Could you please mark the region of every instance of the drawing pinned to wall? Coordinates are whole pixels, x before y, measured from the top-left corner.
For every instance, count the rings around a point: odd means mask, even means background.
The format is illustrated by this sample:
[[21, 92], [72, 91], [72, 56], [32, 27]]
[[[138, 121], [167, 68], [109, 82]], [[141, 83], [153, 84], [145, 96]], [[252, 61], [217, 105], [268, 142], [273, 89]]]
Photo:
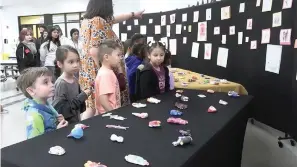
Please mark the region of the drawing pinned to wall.
[[161, 34], [161, 26], [159, 25], [155, 25], [155, 34]]
[[168, 43], [168, 38], [166, 37], [164, 37], [160, 39], [161, 43], [163, 43], [165, 46], [167, 50], [169, 48]]
[[261, 4], [261, 0], [257, 0], [256, 5], [256, 7], [259, 7]]
[[210, 43], [205, 43], [204, 48], [205, 46], [204, 51], [204, 59], [207, 60], [211, 60], [212, 48], [212, 44]]
[[134, 25], [138, 25], [139, 23], [138, 19], [135, 19], [134, 21]]
[[264, 12], [271, 11], [272, 5], [272, 0], [263, 0], [262, 8], [262, 12]]
[[219, 35], [220, 33], [220, 27], [214, 27], [214, 35]]
[[226, 6], [226, 7], [221, 8], [221, 20], [230, 19], [231, 15], [231, 13], [230, 6]]
[[246, 37], [245, 40], [246, 43], [249, 42], [249, 37]]
[[206, 20], [211, 20], [211, 15], [212, 17], [211, 12], [211, 8], [208, 8], [206, 11]]
[[268, 29], [263, 29], [262, 32], [262, 38], [261, 43], [264, 44], [270, 43], [270, 32], [271, 34], [270, 28]]
[[182, 22], [187, 22], [187, 13], [184, 13], [182, 16]]
[[219, 47], [218, 50], [217, 61], [217, 65], [223, 67], [227, 68], [225, 67], [227, 67], [228, 57], [228, 49], [226, 48]]
[[254, 19], [247, 19], [247, 30], [252, 30], [253, 20]]
[[282, 50], [282, 46], [278, 45], [274, 45], [268, 44], [267, 47], [266, 56], [265, 71], [272, 72], [278, 74], [279, 74], [280, 66], [281, 62]]
[[257, 42], [258, 41], [255, 40], [251, 41], [250, 48], [250, 49], [255, 50], [253, 49], [257, 49]]
[[193, 22], [198, 22], [199, 18], [199, 11], [194, 11], [193, 16]]
[[293, 0], [283, 0], [283, 9], [288, 9], [292, 7]]
[[127, 26], [127, 30], [130, 31], [131, 31], [132, 27], [131, 26]]
[[152, 42], [154, 41], [154, 37], [147, 37], [147, 43]]
[[222, 44], [226, 44], [226, 35], [222, 35], [222, 39], [221, 42]]
[[204, 22], [199, 22], [198, 25], [198, 34], [197, 41], [207, 41], [207, 23], [206, 21]]
[[146, 35], [147, 31], [147, 27], [142, 25], [141, 27], [140, 25], [140, 34]]
[[126, 41], [127, 39], [127, 34], [125, 33], [121, 33], [121, 41]]
[[182, 30], [182, 25], [181, 24], [177, 24], [176, 27], [176, 34], [181, 34]]
[[241, 45], [243, 41], [243, 32], [238, 32], [238, 44]]
[[177, 40], [175, 39], [170, 39], [169, 41], [169, 45], [170, 51], [172, 55], [176, 55], [177, 50], [176, 46], [177, 48]]
[[123, 25], [126, 25], [126, 21], [123, 21]]
[[229, 35], [235, 35], [235, 26], [230, 26], [229, 29]]
[[176, 17], [176, 15], [175, 14], [171, 14], [170, 17], [170, 24], [171, 24], [175, 23]]
[[245, 3], [240, 3], [239, 13], [243, 13], [245, 10]]
[[161, 18], [161, 26], [165, 26], [166, 24], [166, 15], [162, 15]]
[[273, 16], [273, 20], [272, 27], [277, 27], [281, 26], [282, 22], [282, 12], [276, 12], [278, 13], [274, 13]]
[[191, 33], [192, 27], [190, 24], [188, 27], [188, 32]]
[[291, 45], [291, 29], [282, 29], [280, 32], [280, 44], [283, 45]]
[[149, 19], [149, 24], [152, 24], [153, 23], [153, 19]]
[[198, 58], [199, 52], [199, 43], [193, 42], [192, 45], [191, 57]]
[[294, 48], [297, 48], [297, 39], [295, 39], [295, 43]]
[[186, 31], [186, 26], [183, 26], [183, 30]]
[[167, 37], [170, 37], [171, 27], [172, 26], [168, 25], [166, 27], [167, 33]]
[[186, 44], [187, 42], [187, 37], [183, 37], [183, 44]]

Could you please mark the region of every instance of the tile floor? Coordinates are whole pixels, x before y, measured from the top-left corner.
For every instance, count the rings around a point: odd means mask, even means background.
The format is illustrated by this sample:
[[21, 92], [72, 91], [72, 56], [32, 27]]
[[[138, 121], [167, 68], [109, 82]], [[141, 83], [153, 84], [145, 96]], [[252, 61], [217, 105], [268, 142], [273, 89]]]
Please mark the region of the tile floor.
[[[255, 125], [248, 123], [246, 133], [244, 145], [242, 163], [242, 167], [297, 167], [297, 147], [292, 147], [288, 142], [284, 142], [284, 148], [279, 148], [277, 144], [277, 136], [283, 135], [283, 133], [269, 127], [258, 122], [256, 122]], [[5, 147], [19, 142], [25, 140], [25, 123], [24, 118], [25, 116], [23, 112], [21, 112], [22, 102], [24, 100], [24, 96], [19, 92], [16, 91], [15, 86], [15, 80], [10, 79], [4, 83], [0, 83], [1, 92], [0, 96], [1, 102], [5, 109], [9, 111], [7, 114], [1, 114], [1, 120], [0, 118], [1, 127], [0, 140], [1, 138], [0, 148]]]

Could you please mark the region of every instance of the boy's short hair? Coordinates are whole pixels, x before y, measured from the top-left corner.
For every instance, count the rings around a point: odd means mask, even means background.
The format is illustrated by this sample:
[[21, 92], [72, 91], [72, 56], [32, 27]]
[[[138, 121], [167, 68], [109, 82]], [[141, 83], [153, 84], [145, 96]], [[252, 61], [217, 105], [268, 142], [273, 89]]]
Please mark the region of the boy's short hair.
[[141, 34], [135, 33], [137, 34], [134, 34], [131, 38], [131, 46], [130, 44], [131, 47], [138, 42], [138, 40], [146, 38], [145, 37], [145, 36]]
[[107, 39], [107, 40], [102, 41], [100, 45], [99, 44], [99, 49], [98, 58], [101, 63], [102, 63], [104, 55], [108, 54], [109, 56], [114, 50], [119, 49], [121, 49], [121, 47], [116, 41], [111, 39]]
[[34, 86], [32, 87], [36, 86], [34, 85], [37, 79], [38, 78], [42, 76], [52, 76], [52, 74], [50, 70], [48, 68], [44, 67], [30, 67], [32, 68], [28, 68], [22, 71], [20, 76], [18, 77], [17, 82], [17, 86], [23, 93], [26, 97], [32, 99], [32, 98], [29, 93], [28, 93], [26, 89], [29, 87]]
[[132, 41], [132, 39], [128, 39], [123, 43], [124, 49], [124, 54], [126, 54], [128, 50], [129, 47], [131, 47]]

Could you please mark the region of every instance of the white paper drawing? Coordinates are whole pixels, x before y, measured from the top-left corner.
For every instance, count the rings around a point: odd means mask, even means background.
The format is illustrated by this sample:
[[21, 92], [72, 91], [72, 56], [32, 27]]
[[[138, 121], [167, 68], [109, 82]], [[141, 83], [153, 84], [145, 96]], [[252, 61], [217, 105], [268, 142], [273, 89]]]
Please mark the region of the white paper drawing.
[[187, 42], [187, 37], [183, 37], [183, 44], [186, 44]]
[[243, 42], [243, 32], [238, 32], [238, 43], [240, 46]]
[[256, 5], [256, 7], [259, 7], [261, 4], [261, 0], [257, 0]]
[[134, 25], [138, 25], [139, 23], [138, 19], [135, 19], [134, 21]]
[[204, 22], [199, 22], [198, 25], [198, 36], [197, 41], [207, 41], [207, 23], [206, 21]]
[[168, 45], [168, 38], [166, 37], [164, 37], [160, 39], [160, 42], [164, 44], [167, 50], [169, 48]]
[[126, 25], [126, 21], [123, 21], [123, 25]]
[[279, 74], [280, 67], [282, 54], [282, 46], [278, 45], [274, 45], [268, 44], [267, 47], [266, 56], [265, 71], [272, 72], [278, 74]]
[[240, 3], [239, 13], [243, 13], [245, 10], [245, 3]]
[[297, 48], [297, 39], [295, 39], [295, 43], [294, 48]]
[[175, 18], [176, 15], [175, 14], [171, 14], [170, 17], [170, 24], [176, 23], [175, 22], [176, 16]]
[[159, 25], [155, 25], [155, 34], [161, 34], [161, 26]]
[[186, 26], [183, 26], [183, 30], [186, 31]]
[[247, 30], [252, 30], [253, 24], [253, 19], [247, 19]]
[[253, 49], [257, 49], [257, 42], [258, 41], [255, 40], [251, 41], [250, 48], [250, 49], [255, 50]]
[[147, 27], [143, 25], [141, 26], [140, 27], [140, 34], [146, 35], [147, 31]]
[[181, 24], [177, 24], [176, 27], [176, 34], [181, 34], [182, 30], [182, 25]]
[[198, 22], [199, 20], [199, 11], [194, 11], [193, 16], [193, 22]]
[[191, 32], [192, 28], [192, 26], [190, 24], [188, 27], [188, 32]]
[[272, 5], [272, 0], [263, 0], [262, 12], [264, 12], [271, 11]]
[[221, 20], [230, 19], [231, 15], [230, 6], [226, 6], [226, 7], [221, 8]]
[[177, 48], [176, 44], [177, 46], [177, 40], [175, 39], [170, 39], [169, 41], [169, 45], [170, 51], [172, 55], [176, 55], [176, 50], [177, 52], [176, 46]]
[[193, 42], [192, 44], [192, 48], [191, 57], [198, 58], [199, 52], [199, 43]]
[[274, 13], [273, 16], [273, 20], [272, 27], [278, 27], [282, 25], [282, 12], [276, 12], [278, 13]]
[[127, 30], [130, 31], [131, 31], [132, 28], [131, 25], [129, 26], [127, 26]]
[[121, 33], [121, 41], [126, 41], [127, 39], [127, 33]]
[[226, 44], [226, 35], [222, 35], [222, 42], [221, 40], [222, 44]]
[[166, 24], [166, 15], [162, 15], [161, 18], [161, 26], [165, 26]]
[[225, 67], [227, 67], [228, 57], [228, 49], [226, 48], [219, 47], [218, 50], [217, 61], [217, 65], [223, 67], [227, 68]]
[[152, 24], [153, 23], [153, 19], [149, 19], [149, 24]]
[[266, 44], [270, 43], [270, 32], [271, 34], [270, 28], [266, 29], [263, 29], [262, 32], [262, 38], [261, 42], [262, 44]]
[[208, 0], [203, 0], [203, 4], [207, 4], [208, 2]]
[[287, 9], [292, 7], [293, 0], [283, 0], [283, 9]]
[[208, 8], [206, 11], [206, 20], [211, 20], [212, 13], [210, 12], [212, 11], [211, 8]]
[[170, 37], [171, 27], [172, 26], [168, 25], [166, 27], [167, 33], [167, 37]]
[[220, 27], [214, 27], [214, 35], [219, 35], [220, 33]]
[[235, 26], [230, 26], [229, 29], [229, 35], [235, 35]]
[[210, 43], [205, 43], [204, 47], [205, 45], [204, 52], [204, 59], [207, 60], [211, 60], [212, 48], [212, 44]]
[[249, 42], [249, 37], [246, 37], [245, 40], [246, 43]]
[[291, 45], [291, 29], [282, 29], [280, 32], [280, 44], [283, 45]]
[[184, 13], [182, 16], [182, 22], [187, 22], [187, 13]]
[[154, 41], [154, 37], [147, 37], [147, 43], [152, 42]]

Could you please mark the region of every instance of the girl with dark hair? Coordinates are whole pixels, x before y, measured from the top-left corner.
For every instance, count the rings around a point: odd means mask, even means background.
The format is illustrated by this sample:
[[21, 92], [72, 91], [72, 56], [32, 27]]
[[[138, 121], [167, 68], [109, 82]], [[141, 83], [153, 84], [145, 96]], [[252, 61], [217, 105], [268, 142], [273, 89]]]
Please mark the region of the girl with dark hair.
[[19, 38], [20, 42], [17, 47], [16, 54], [17, 61], [19, 72], [21, 72], [25, 69], [29, 67], [36, 67], [40, 65], [39, 55], [37, 51], [35, 43], [32, 42], [32, 36], [33, 34], [31, 30], [29, 29], [23, 29], [20, 33], [20, 34]]
[[47, 41], [43, 43], [40, 48], [40, 59], [42, 63], [42, 65], [46, 67], [54, 74], [55, 68], [54, 62], [56, 58], [56, 51], [59, 46], [61, 46], [61, 44], [59, 38], [59, 31], [57, 27], [53, 27], [49, 30], [48, 35], [46, 40]]
[[80, 122], [80, 114], [85, 111], [85, 102], [92, 91], [88, 90], [81, 91], [77, 78], [74, 76], [79, 70], [80, 66], [80, 62], [79, 55], [76, 49], [70, 46], [66, 45], [62, 45], [57, 49], [56, 54], [56, 62], [58, 67], [62, 73], [58, 78], [55, 83], [55, 93], [53, 103], [54, 108], [58, 111], [58, 113], [63, 115], [66, 120], [70, 123]]
[[154, 41], [156, 42], [149, 43], [148, 56], [149, 62], [145, 64], [142, 70], [140, 70], [139, 79], [139, 95], [140, 99], [144, 99], [153, 96], [169, 91], [170, 87], [169, 78], [169, 72], [168, 68], [164, 65], [165, 52], [166, 50], [164, 45], [160, 42]]
[[[81, 60], [81, 65], [82, 65], [79, 78], [81, 85], [85, 88], [90, 88], [92, 91], [92, 96], [88, 99], [87, 104], [87, 111], [90, 115], [94, 115], [95, 111], [95, 97], [94, 86], [92, 86], [96, 77], [97, 72], [100, 67], [100, 63], [96, 55], [97, 49], [102, 40], [109, 39], [115, 40], [121, 47], [123, 53], [123, 47], [121, 42], [118, 38], [115, 33], [112, 29], [113, 24], [122, 22], [126, 20], [134, 18], [138, 19], [142, 18], [143, 11], [136, 12], [132, 12], [127, 14], [123, 14], [118, 16], [114, 16], [113, 5], [113, 0], [90, 0], [87, 7], [86, 14], [84, 15], [84, 19], [81, 24], [81, 29], [83, 41], [83, 54]], [[129, 104], [129, 100], [127, 88], [127, 85], [125, 90], [121, 91], [121, 100], [122, 106]], [[126, 76], [125, 71], [125, 65], [122, 59], [121, 64], [122, 70], [119, 71], [124, 71], [124, 76]], [[117, 76], [119, 70], [114, 70]]]
[[79, 53], [79, 55], [82, 55], [82, 41], [79, 40], [79, 30], [75, 28], [73, 28], [73, 30], [72, 28], [70, 32], [71, 38], [71, 39], [73, 43], [74, 48], [76, 48]]

